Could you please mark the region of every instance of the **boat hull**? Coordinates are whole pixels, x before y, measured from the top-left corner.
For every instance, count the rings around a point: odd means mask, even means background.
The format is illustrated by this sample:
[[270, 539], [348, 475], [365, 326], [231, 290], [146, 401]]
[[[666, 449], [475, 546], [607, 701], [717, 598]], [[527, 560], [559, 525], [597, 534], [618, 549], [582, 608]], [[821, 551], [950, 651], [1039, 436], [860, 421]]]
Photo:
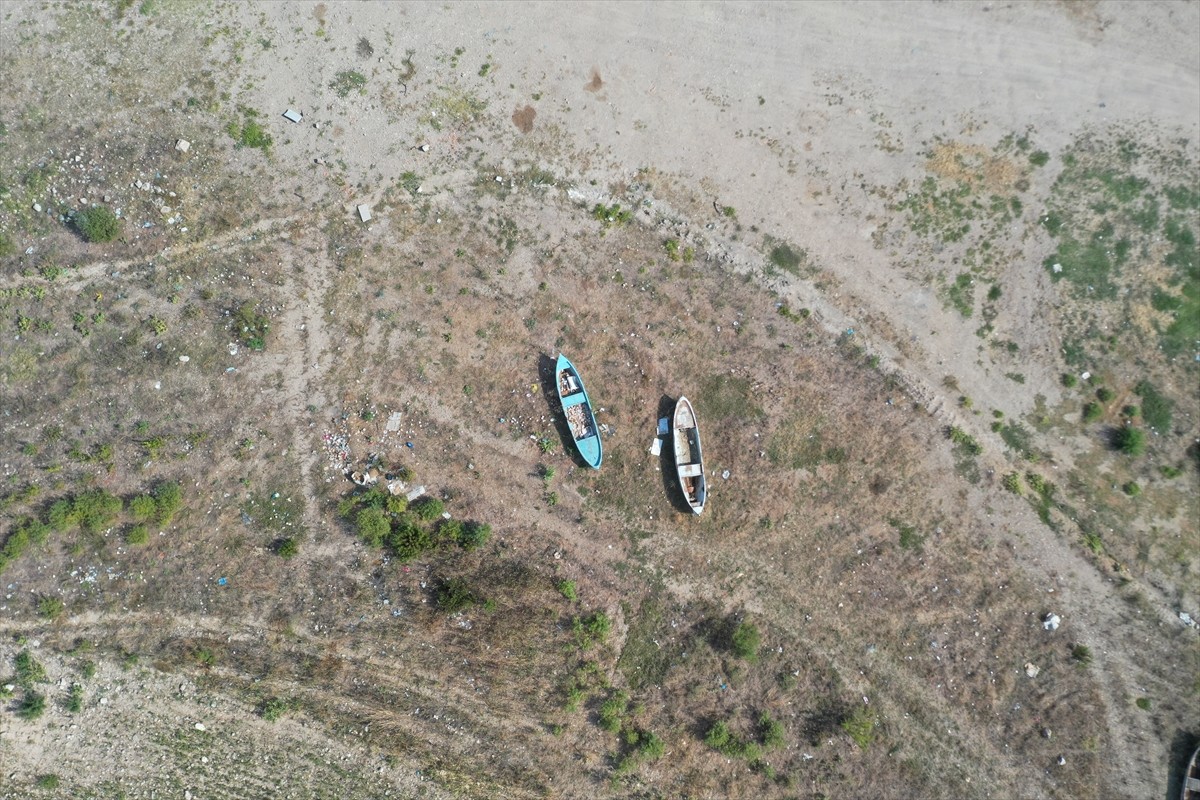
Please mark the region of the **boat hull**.
[[693, 407], [686, 397], [679, 397], [673, 417], [672, 436], [677, 477], [685, 500], [694, 514], [698, 515], [702, 513], [707, 499], [707, 488], [699, 430]]
[[603, 456], [601, 440], [590, 400], [578, 371], [564, 355], [560, 354], [556, 362], [555, 379], [560, 404], [573, 442], [581, 457], [587, 465], [597, 470], [601, 465]]

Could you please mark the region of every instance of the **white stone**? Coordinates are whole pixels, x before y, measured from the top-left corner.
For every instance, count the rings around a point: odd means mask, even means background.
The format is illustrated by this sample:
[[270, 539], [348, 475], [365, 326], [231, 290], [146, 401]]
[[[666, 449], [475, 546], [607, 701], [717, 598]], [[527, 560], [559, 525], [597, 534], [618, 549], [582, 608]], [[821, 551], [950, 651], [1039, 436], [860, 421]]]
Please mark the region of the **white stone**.
[[182, 152], [187, 152], [190, 148], [191, 143], [187, 140], [183, 139], [178, 139], [175, 145], [175, 150]]
[[202, 723], [197, 722], [194, 726], [195, 730], [203, 732], [204, 730], [205, 732], [205, 727], [203, 723]]
[[187, 363], [190, 361], [190, 357], [186, 355], [181, 355], [178, 360], [182, 363]]

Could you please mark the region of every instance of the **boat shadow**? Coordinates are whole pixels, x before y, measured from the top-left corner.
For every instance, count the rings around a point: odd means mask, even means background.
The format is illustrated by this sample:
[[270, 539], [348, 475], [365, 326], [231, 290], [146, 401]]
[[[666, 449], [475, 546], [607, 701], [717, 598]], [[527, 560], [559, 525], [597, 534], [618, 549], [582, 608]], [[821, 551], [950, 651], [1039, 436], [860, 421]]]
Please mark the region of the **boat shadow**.
[[562, 411], [561, 404], [558, 394], [555, 371], [557, 359], [543, 353], [538, 356], [538, 371], [540, 388], [556, 432], [564, 451], [577, 467], [590, 469], [590, 465], [585, 462], [579, 452]]
[[[668, 433], [662, 437], [662, 448], [659, 458], [659, 464], [664, 493], [674, 510], [692, 517], [693, 513], [679, 484], [674, 458], [674, 444], [668, 421]], [[660, 397], [657, 413], [653, 423], [655, 432], [657, 433], [658, 420], [664, 418], [672, 421], [677, 399], [664, 394]]]
[[1166, 800], [1178, 800], [1182, 795], [1183, 786], [1189, 768], [1192, 756], [1200, 746], [1200, 730], [1193, 732], [1185, 730], [1177, 732], [1172, 742], [1168, 758], [1169, 770]]

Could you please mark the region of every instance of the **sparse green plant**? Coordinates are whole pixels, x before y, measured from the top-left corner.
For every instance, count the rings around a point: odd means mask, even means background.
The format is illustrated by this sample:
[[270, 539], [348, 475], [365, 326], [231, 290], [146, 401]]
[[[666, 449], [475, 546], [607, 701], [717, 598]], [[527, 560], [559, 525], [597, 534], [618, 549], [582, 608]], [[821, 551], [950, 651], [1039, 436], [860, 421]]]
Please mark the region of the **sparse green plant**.
[[1068, 388], [1072, 388], [1076, 386], [1078, 382], [1077, 377], [1071, 373], [1063, 373], [1061, 376], [1061, 382], [1064, 387]]
[[1129, 426], [1124, 426], [1114, 430], [1111, 436], [1111, 444], [1117, 451], [1130, 456], [1139, 456], [1144, 453], [1146, 446], [1145, 434], [1142, 430]]
[[611, 630], [612, 622], [606, 613], [598, 610], [584, 617], [575, 617], [572, 622], [572, 629], [578, 646], [584, 650], [604, 641]]
[[676, 239], [668, 239], [664, 241], [664, 248], [668, 258], [672, 261], [679, 261], [680, 259], [679, 241]]
[[538, 437], [536, 442], [540, 452], [544, 454], [553, 453], [557, 446], [557, 441], [551, 437], [543, 434], [544, 435]]
[[275, 553], [285, 560], [289, 560], [295, 557], [299, 552], [299, 543], [295, 537], [286, 537], [278, 542], [274, 547]]
[[234, 141], [237, 147], [261, 149], [264, 153], [268, 153], [273, 142], [272, 136], [256, 119], [258, 113], [244, 108], [244, 119], [240, 122], [236, 120], [230, 122], [227, 128], [227, 132]]
[[614, 226], [619, 226], [624, 225], [631, 221], [633, 216], [633, 212], [627, 209], [623, 209], [619, 204], [613, 204], [609, 207], [601, 203], [597, 203], [593, 208], [592, 213], [593, 218], [601, 222], [604, 229]]
[[1006, 474], [1001, 481], [1005, 489], [1019, 496], [1023, 494], [1023, 488], [1020, 474], [1014, 471]]
[[1134, 481], [1127, 481], [1122, 487], [1123, 492], [1128, 496], [1135, 497], [1141, 494], [1141, 487]]
[[1089, 666], [1093, 661], [1093, 655], [1091, 649], [1086, 645], [1081, 643], [1077, 643], [1072, 646], [1071, 653], [1071, 658], [1082, 667]]
[[275, 722], [294, 709], [297, 705], [294, 701], [274, 696], [266, 699], [259, 705], [257, 710], [260, 717], [269, 722]]
[[757, 661], [759, 648], [761, 643], [761, 635], [757, 627], [749, 621], [741, 621], [733, 631], [730, 638], [731, 649], [737, 657], [752, 662]]
[[64, 602], [61, 598], [50, 596], [42, 596], [38, 601], [37, 607], [39, 615], [47, 619], [53, 620], [61, 616], [65, 608]]
[[492, 534], [491, 526], [480, 522], [472, 521], [465, 524], [463, 530], [459, 543], [466, 551], [472, 551], [481, 547], [488, 542]]
[[42, 716], [46, 707], [46, 699], [44, 694], [31, 690], [27, 690], [18, 706], [17, 711], [18, 716], [26, 720], [34, 720]]
[[125, 540], [129, 545], [138, 546], [146, 544], [149, 540], [149, 530], [145, 524], [137, 524], [130, 527], [125, 535]]
[[354, 70], [348, 70], [337, 73], [328, 86], [340, 97], [345, 98], [352, 92], [363, 92], [367, 81], [366, 76]]
[[578, 600], [577, 585], [576, 581], [563, 579], [556, 583], [556, 588], [566, 600], [573, 601]]
[[1152, 704], [1150, 698], [1146, 697], [1140, 697], [1136, 699], [1135, 704], [1138, 708], [1144, 711], [1150, 711]]
[[112, 241], [120, 235], [121, 229], [121, 220], [111, 210], [104, 206], [93, 206], [81, 210], [74, 215], [73, 222], [75, 226], [86, 241], [92, 243], [103, 243]]
[[1047, 152], [1038, 150], [1040, 151], [1035, 151], [1029, 155], [1029, 160], [1032, 165], [1036, 167], [1041, 167], [1048, 163], [1050, 157]]
[[784, 746], [786, 742], [784, 726], [780, 722], [772, 718], [769, 713], [763, 712], [758, 719], [759, 737], [764, 748], [768, 750], [773, 750]]
[[1140, 415], [1140, 408], [1136, 405], [1129, 404], [1131, 405], [1125, 405], [1122, 409], [1122, 415], [1132, 420], [1138, 418]]
[[178, 483], [171, 481], [165, 481], [160, 483], [154, 488], [153, 493], [157, 506], [157, 520], [160, 525], [169, 525], [182, 505], [182, 490]]
[[15, 683], [27, 689], [31, 689], [35, 683], [47, 683], [48, 679], [44, 666], [27, 650], [22, 650], [14, 657], [15, 677]]
[[254, 351], [261, 351], [265, 349], [266, 338], [270, 330], [269, 318], [255, 310], [256, 306], [251, 300], [241, 303], [233, 316], [231, 327], [232, 331], [243, 345]]
[[543, 496], [548, 506], [553, 507], [557, 505], [559, 501], [559, 494], [555, 491], [549, 491]]
[[1167, 433], [1171, 428], [1174, 404], [1171, 400], [1163, 395], [1148, 381], [1142, 380], [1135, 385], [1134, 392], [1142, 398], [1142, 416], [1147, 427], [1161, 433]]
[[877, 726], [877, 718], [864, 707], [857, 707], [841, 722], [841, 727], [862, 750], [867, 750], [875, 739]]
[[82, 685], [78, 683], [72, 683], [69, 689], [65, 705], [67, 710], [71, 713], [79, 713], [83, 709], [84, 689]]
[[1158, 470], [1162, 476], [1167, 479], [1173, 479], [1182, 475], [1182, 469], [1179, 467], [1171, 465], [1161, 465]]
[[160, 336], [164, 335], [168, 330], [168, 325], [164, 320], [157, 316], [151, 316], [146, 322], [155, 335]]
[[951, 441], [967, 453], [974, 456], [980, 455], [983, 451], [982, 447], [975, 438], [962, 429], [956, 426], [951, 426], [948, 430], [948, 435]]
[[1103, 409], [1101, 405], [1095, 402], [1088, 402], [1082, 407], [1081, 418], [1083, 422], [1088, 423], [1094, 422], [1100, 419], [1103, 415]]
[[83, 678], [90, 680], [95, 676], [97, 669], [95, 662], [91, 660], [84, 660], [80, 666], [80, 673]]
[[460, 611], [477, 602], [476, 598], [466, 581], [460, 578], [451, 578], [439, 581], [435, 592], [435, 596], [438, 607], [442, 610], [452, 614]]

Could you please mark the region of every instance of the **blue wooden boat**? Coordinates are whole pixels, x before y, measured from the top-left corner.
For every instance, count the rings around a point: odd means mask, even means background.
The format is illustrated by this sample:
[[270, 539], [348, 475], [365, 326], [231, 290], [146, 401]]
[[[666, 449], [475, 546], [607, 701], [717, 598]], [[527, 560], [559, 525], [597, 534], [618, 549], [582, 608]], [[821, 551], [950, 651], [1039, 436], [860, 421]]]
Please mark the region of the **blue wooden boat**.
[[691, 510], [697, 515], [702, 513], [707, 497], [707, 491], [699, 432], [693, 407], [686, 397], [681, 396], [677, 402], [673, 418], [672, 435], [676, 469], [681, 489]]
[[602, 446], [590, 401], [581, 378], [576, 368], [564, 355], [559, 354], [556, 365], [556, 385], [565, 418], [573, 440], [579, 453], [585, 462], [594, 469], [598, 469], [602, 461]]

